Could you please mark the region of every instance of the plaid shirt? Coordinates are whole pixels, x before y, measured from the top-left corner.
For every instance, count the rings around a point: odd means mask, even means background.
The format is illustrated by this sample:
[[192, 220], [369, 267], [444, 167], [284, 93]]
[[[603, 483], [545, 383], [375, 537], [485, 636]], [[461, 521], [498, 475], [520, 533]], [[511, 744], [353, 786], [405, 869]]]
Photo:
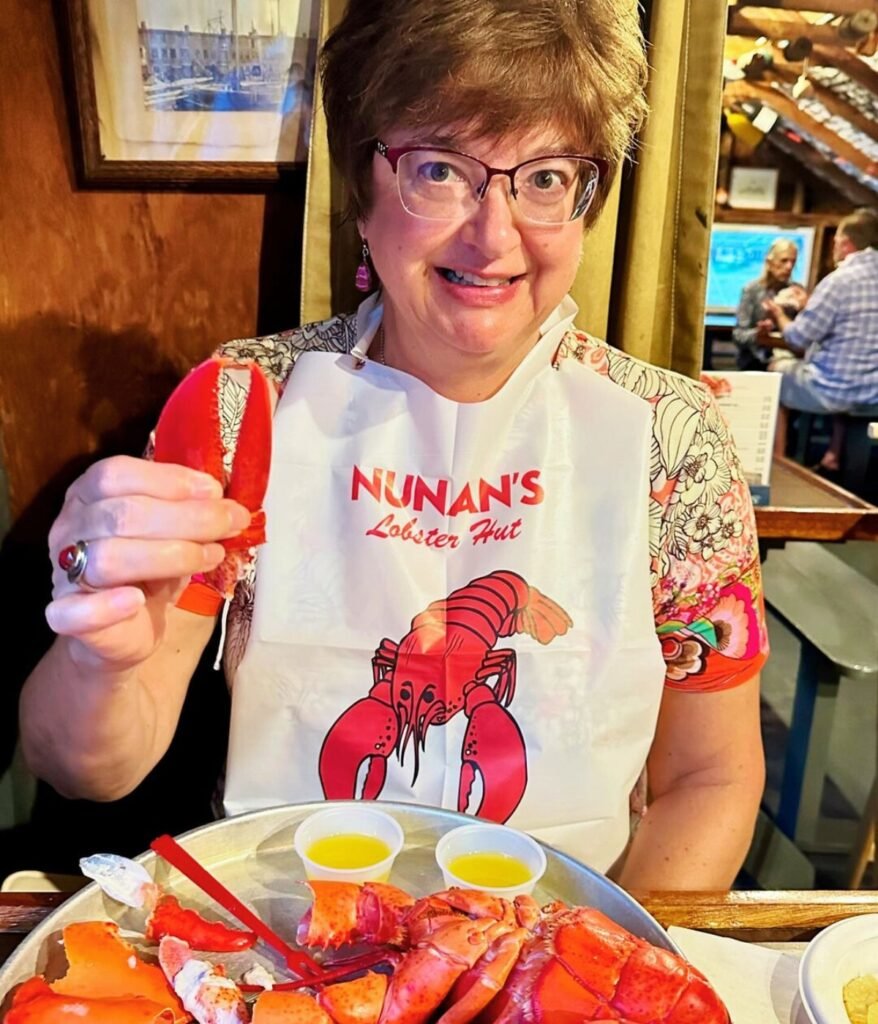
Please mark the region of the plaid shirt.
[[804, 352], [805, 368], [814, 390], [831, 400], [847, 407], [878, 405], [878, 249], [868, 248], [850, 254], [837, 269], [818, 284], [802, 312], [784, 331], [785, 340], [793, 347]]

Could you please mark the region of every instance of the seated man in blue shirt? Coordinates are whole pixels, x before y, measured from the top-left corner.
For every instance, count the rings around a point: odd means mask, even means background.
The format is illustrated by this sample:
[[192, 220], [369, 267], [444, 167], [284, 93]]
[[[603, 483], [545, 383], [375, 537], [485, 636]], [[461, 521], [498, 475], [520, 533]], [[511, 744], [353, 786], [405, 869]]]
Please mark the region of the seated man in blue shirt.
[[[787, 348], [799, 358], [778, 360], [769, 367], [783, 373], [776, 451], [784, 452], [789, 409], [821, 414], [865, 413], [878, 408], [878, 211], [863, 207], [841, 220], [835, 236], [832, 253], [837, 268], [819, 283], [794, 322], [774, 300], [766, 299], [765, 306], [781, 330], [783, 342], [765, 332], [760, 341], [767, 346]], [[831, 445], [820, 462], [822, 469], [838, 471], [844, 432], [844, 420], [836, 415]]]

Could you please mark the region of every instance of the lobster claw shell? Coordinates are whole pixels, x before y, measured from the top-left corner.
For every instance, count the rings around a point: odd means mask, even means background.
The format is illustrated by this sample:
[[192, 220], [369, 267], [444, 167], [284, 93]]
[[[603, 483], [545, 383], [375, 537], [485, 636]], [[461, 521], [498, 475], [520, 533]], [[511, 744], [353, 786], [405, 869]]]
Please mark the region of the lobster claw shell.
[[[158, 462], [180, 464], [209, 474], [223, 484], [224, 495], [244, 505], [251, 513], [251, 524], [238, 536], [222, 541], [228, 555], [216, 569], [196, 577], [226, 598], [231, 598], [237, 583], [254, 557], [253, 548], [265, 542], [265, 517], [262, 506], [268, 481], [271, 458], [272, 390], [264, 374], [254, 362], [212, 358], [194, 368], [175, 389], [162, 410], [154, 435], [153, 458]], [[232, 440], [235, 436], [234, 453], [232, 458]]]

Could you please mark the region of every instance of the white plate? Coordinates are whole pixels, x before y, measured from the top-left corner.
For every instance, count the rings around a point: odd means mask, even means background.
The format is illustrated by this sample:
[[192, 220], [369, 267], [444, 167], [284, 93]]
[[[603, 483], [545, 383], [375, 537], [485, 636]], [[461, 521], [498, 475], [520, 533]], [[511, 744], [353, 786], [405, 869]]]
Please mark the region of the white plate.
[[9, 875], [0, 882], [0, 892], [75, 892], [84, 887], [88, 884], [88, 880], [80, 876], [74, 876], [62, 874], [50, 874], [33, 870], [20, 870]]
[[858, 976], [871, 973], [878, 977], [878, 912], [846, 919], [824, 929], [810, 942], [801, 961], [799, 976], [799, 985], [803, 1004], [813, 1024], [850, 1024], [844, 1007], [842, 991], [845, 984]]

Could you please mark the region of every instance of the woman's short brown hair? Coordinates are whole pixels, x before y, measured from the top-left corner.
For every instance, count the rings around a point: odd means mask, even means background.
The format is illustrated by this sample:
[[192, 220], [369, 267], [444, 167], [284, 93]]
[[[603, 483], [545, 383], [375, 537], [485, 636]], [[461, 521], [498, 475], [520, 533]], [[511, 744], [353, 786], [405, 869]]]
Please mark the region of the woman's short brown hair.
[[355, 217], [367, 215], [371, 207], [371, 170], [375, 140], [392, 128], [406, 127], [414, 133], [425, 127], [461, 126], [463, 136], [498, 138], [511, 133], [523, 133], [550, 125], [558, 128], [573, 151], [605, 158], [612, 167], [588, 214], [591, 220], [601, 208], [613, 176], [646, 112], [644, 93], [647, 68], [634, 0], [349, 0], [347, 11], [322, 48], [321, 73], [331, 155], [350, 189], [349, 212]]

